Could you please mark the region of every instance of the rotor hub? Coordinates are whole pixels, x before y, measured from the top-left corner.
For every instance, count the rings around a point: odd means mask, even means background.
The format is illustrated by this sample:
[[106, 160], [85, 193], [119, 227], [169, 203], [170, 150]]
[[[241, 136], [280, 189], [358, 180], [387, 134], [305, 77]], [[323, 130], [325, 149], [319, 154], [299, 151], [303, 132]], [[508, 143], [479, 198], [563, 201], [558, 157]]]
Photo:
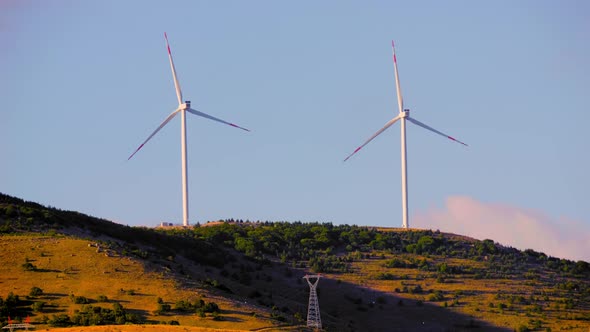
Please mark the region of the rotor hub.
[[179, 107], [180, 109], [185, 110], [190, 109], [191, 103], [190, 101], [185, 101], [185, 103], [181, 104]]

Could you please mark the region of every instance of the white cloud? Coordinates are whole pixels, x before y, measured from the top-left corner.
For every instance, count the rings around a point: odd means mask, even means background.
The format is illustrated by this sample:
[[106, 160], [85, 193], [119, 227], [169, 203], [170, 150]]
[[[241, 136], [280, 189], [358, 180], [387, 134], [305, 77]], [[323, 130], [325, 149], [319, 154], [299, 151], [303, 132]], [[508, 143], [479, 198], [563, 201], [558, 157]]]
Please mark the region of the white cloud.
[[416, 213], [412, 222], [414, 227], [429, 229], [438, 229], [442, 231], [469, 236], [480, 240], [491, 239], [501, 244], [514, 247], [522, 250], [527, 249], [543, 252], [551, 256], [576, 260], [590, 261], [590, 225], [564, 217], [554, 218], [536, 210], [522, 208], [499, 203], [486, 203], [467, 196], [449, 196], [444, 208], [432, 208], [428, 211]]

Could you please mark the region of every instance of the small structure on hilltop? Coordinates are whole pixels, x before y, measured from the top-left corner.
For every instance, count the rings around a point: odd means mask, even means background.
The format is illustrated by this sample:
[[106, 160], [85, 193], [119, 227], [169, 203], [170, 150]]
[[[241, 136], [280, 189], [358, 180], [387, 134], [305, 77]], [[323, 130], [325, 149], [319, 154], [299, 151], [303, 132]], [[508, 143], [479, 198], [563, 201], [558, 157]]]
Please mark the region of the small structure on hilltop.
[[[321, 316], [320, 314], [319, 303], [317, 295], [316, 288], [320, 278], [319, 274], [315, 275], [306, 275], [303, 277], [308, 283], [310, 288], [310, 292], [308, 308], [307, 321], [307, 327], [315, 328], [313, 329], [316, 331], [322, 330]], [[315, 279], [315, 281], [310, 281], [310, 279]]]

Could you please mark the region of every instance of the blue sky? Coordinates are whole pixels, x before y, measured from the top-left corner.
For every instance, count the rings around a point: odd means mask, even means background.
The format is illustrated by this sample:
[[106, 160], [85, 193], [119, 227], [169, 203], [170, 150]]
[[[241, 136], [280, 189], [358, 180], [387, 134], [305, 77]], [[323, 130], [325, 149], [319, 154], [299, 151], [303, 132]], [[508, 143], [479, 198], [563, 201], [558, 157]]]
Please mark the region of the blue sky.
[[[292, 2], [264, 1], [100, 1], [9, 1], [0, 3], [0, 192], [64, 209], [74, 210], [130, 225], [154, 225], [162, 221], [181, 222], [180, 157], [180, 118], [173, 120], [130, 161], [126, 159], [177, 105], [163, 34], [167, 31], [183, 93], [196, 109], [251, 129], [248, 133], [191, 115], [188, 119], [189, 186], [191, 223], [228, 218], [259, 220], [315, 221], [364, 225], [401, 226], [401, 210], [399, 125], [394, 125], [346, 163], [341, 160], [398, 113], [390, 43], [395, 40], [404, 103], [414, 118], [470, 144], [468, 149], [408, 123], [408, 149], [410, 225], [485, 236], [475, 231], [491, 227], [514, 233], [511, 225], [529, 214], [537, 226], [525, 227], [521, 236], [531, 240], [523, 245], [500, 237], [499, 242], [589, 260], [588, 254], [576, 255], [575, 251], [590, 252], [589, 155], [588, 104], [590, 81], [590, 4], [584, 1], [404, 2], [382, 1], [314, 1]], [[490, 215], [508, 209], [514, 213], [497, 215], [504, 223], [468, 214], [463, 229], [451, 221], [456, 198], [463, 197], [463, 213], [476, 205]], [[544, 246], [548, 241], [540, 230], [561, 229], [554, 248], [573, 243], [580, 244], [565, 254]]]

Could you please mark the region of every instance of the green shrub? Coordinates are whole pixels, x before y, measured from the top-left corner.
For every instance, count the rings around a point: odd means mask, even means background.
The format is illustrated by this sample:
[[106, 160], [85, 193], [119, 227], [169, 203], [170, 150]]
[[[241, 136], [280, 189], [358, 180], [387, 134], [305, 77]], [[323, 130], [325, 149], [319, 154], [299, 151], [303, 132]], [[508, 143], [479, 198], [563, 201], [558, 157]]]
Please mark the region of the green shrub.
[[32, 287], [29, 293], [29, 296], [35, 297], [40, 295], [43, 294], [43, 290], [41, 288], [37, 287]]
[[422, 287], [420, 285], [416, 285], [415, 287], [411, 289], [411, 293], [414, 294], [421, 294], [423, 291]]
[[428, 301], [440, 301], [444, 300], [444, 296], [442, 292], [443, 291], [438, 290], [428, 296]]
[[158, 306], [154, 314], [159, 315], [166, 313], [170, 311], [171, 311], [171, 306], [168, 304], [162, 303], [158, 303]]
[[37, 269], [37, 267], [28, 261], [21, 265], [21, 267], [26, 271], [36, 271]]
[[45, 302], [39, 301], [35, 302], [31, 305], [32, 310], [37, 313], [42, 312], [43, 312], [44, 306], [45, 306]]
[[73, 303], [78, 304], [88, 304], [89, 302], [88, 298], [87, 298], [83, 296], [77, 296], [71, 295], [70, 298], [72, 299]]
[[380, 280], [395, 280], [397, 279], [395, 275], [391, 273], [378, 273], [380, 274], [376, 275], [375, 279]]
[[52, 315], [52, 317], [48, 322], [50, 326], [55, 327], [69, 327], [73, 325], [73, 324], [69, 316], [65, 314], [60, 314], [58, 315]]

